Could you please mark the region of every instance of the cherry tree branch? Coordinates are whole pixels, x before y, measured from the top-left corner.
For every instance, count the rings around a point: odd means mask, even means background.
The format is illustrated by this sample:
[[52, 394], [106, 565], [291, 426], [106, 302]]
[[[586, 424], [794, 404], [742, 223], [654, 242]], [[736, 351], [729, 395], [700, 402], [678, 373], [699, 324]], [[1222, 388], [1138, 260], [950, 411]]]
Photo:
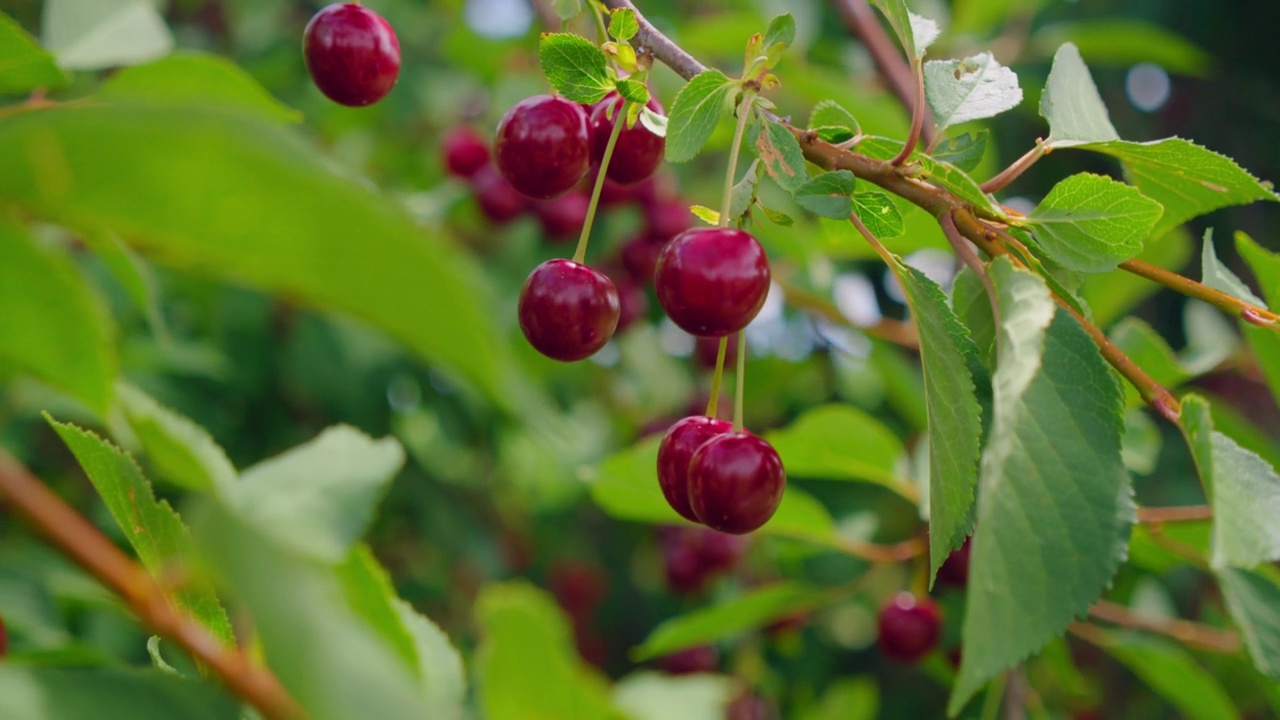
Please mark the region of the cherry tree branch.
[[[1235, 631], [1217, 628], [1200, 623], [1179, 619], [1153, 618], [1136, 613], [1126, 606], [1101, 599], [1090, 607], [1089, 614], [1091, 618], [1128, 628], [1146, 631], [1166, 636], [1191, 647], [1222, 654], [1234, 654], [1241, 649], [1241, 638]], [[1089, 625], [1090, 631], [1080, 632], [1081, 623], [1073, 623], [1069, 630], [1095, 644], [1101, 633]]]
[[707, 69], [702, 63], [681, 48], [654, 27], [648, 21], [630, 0], [602, 0], [602, 4], [611, 9], [629, 9], [634, 12], [640, 28], [633, 40], [634, 44], [649, 50], [657, 58], [686, 80], [691, 79]]
[[1183, 506], [1179, 507], [1143, 507], [1137, 509], [1137, 519], [1139, 523], [1156, 525], [1173, 522], [1181, 522], [1207, 520], [1212, 519], [1214, 510], [1208, 506]]
[[990, 194], [1003, 189], [1019, 177], [1039, 159], [1050, 152], [1050, 147], [1038, 140], [1034, 147], [999, 173], [980, 185], [980, 189], [985, 193]]
[[1201, 283], [1181, 275], [1140, 260], [1134, 259], [1120, 263], [1119, 267], [1131, 273], [1163, 285], [1180, 293], [1209, 303], [1228, 313], [1254, 325], [1279, 329], [1280, 315], [1241, 300]]
[[119, 596], [148, 629], [182, 646], [189, 654], [212, 670], [232, 692], [254, 707], [268, 720], [299, 720], [307, 715], [267, 668], [254, 662], [234, 647], [225, 645], [197, 621], [179, 611], [172, 600], [149, 573], [130, 558], [8, 453], [0, 449], [0, 498], [6, 498], [18, 512], [27, 518], [53, 545]]

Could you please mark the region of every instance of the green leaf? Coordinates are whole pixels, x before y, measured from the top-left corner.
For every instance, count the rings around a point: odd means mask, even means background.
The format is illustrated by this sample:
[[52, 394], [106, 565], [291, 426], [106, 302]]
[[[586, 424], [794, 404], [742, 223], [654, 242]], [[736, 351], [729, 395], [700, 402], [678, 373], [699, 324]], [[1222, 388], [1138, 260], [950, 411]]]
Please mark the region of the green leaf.
[[1257, 278], [1264, 298], [1273, 305], [1280, 306], [1280, 253], [1268, 251], [1243, 232], [1237, 231], [1234, 236], [1236, 249]]
[[721, 717], [730, 703], [741, 691], [736, 680], [727, 676], [702, 673], [680, 676], [648, 670], [641, 670], [627, 675], [613, 689], [613, 704], [631, 720], [708, 720]]
[[1108, 111], [1076, 46], [1066, 42], [1057, 50], [1040, 102], [1040, 114], [1049, 122], [1050, 132], [1046, 144], [1052, 147], [1068, 147], [1082, 144], [1119, 140], [1119, 136], [1109, 119]]
[[429, 709], [426, 716], [458, 720], [465, 716], [467, 682], [466, 673], [461, 655], [444, 632], [433, 622], [402, 600], [397, 599], [394, 603], [397, 612], [411, 636], [420, 665], [421, 680]]
[[0, 365], [11, 365], [20, 371], [32, 375], [75, 398], [101, 416], [105, 416], [112, 398], [112, 384], [119, 371], [109, 316], [74, 265], [63, 254], [39, 246], [22, 226], [0, 214], [0, 307], [5, 309], [0, 315]]
[[43, 22], [43, 45], [54, 53], [60, 66], [67, 69], [91, 70], [142, 63], [165, 55], [173, 48], [173, 38], [153, 0], [48, 0], [44, 5]]
[[774, 17], [770, 22], [766, 30], [763, 41], [763, 47], [767, 50], [778, 44], [788, 47], [794, 44], [796, 32], [796, 24], [793, 16], [788, 12]]
[[236, 720], [241, 717], [237, 702], [211, 683], [180, 678], [163, 671], [108, 667], [68, 668], [8, 663], [0, 665], [0, 717], [27, 720], [102, 720], [105, 711], [123, 713], [131, 720]]
[[880, 717], [881, 702], [879, 686], [872, 676], [844, 677], [831, 683], [819, 701], [798, 717], [801, 720], [875, 720]]
[[1208, 498], [1214, 510], [1213, 543], [1210, 564], [1216, 569], [1232, 566], [1250, 568], [1262, 563], [1280, 560], [1280, 523], [1275, 522], [1280, 515], [1280, 474], [1263, 459], [1214, 428], [1208, 401], [1193, 395], [1183, 397], [1181, 417], [1184, 431]]
[[158, 477], [177, 486], [197, 490], [228, 492], [233, 490], [237, 479], [237, 472], [223, 450], [203, 428], [185, 417], [161, 405], [141, 390], [121, 381], [116, 388], [118, 405], [142, 447], [146, 458]]
[[63, 86], [68, 80], [67, 75], [57, 66], [52, 55], [45, 51], [19, 24], [6, 14], [0, 11], [0, 94], [25, 94], [40, 88], [52, 89]]
[[885, 193], [875, 190], [855, 192], [852, 197], [853, 211], [876, 239], [884, 240], [902, 236], [906, 230], [904, 219], [894, 201]]
[[[1101, 327], [1108, 327], [1145, 299], [1155, 294], [1161, 286], [1129, 273], [1087, 274], [1083, 279], [1079, 294], [1083, 303], [1091, 309], [1094, 322]], [[1146, 243], [1137, 258], [1163, 268], [1177, 270], [1183, 269], [1194, 254], [1192, 238], [1181, 228], [1159, 236], [1152, 236]]]
[[1026, 220], [1040, 246], [1051, 259], [1069, 269], [1081, 272], [1105, 272], [1138, 254], [1162, 212], [1161, 206], [1132, 187], [1103, 176], [1080, 172], [1056, 184]]
[[996, 61], [991, 53], [985, 52], [963, 59], [927, 62], [923, 67], [927, 102], [932, 110], [939, 130], [968, 121], [992, 117], [1015, 107], [1022, 102], [1023, 96], [1016, 73]]
[[159, 343], [169, 342], [168, 328], [160, 307], [160, 289], [152, 269], [140, 256], [113, 234], [109, 233], [88, 232], [82, 234], [82, 239], [125, 291], [136, 308], [146, 317], [152, 333]]
[[49, 109], [0, 118], [0, 200], [81, 230], [111, 230], [161, 261], [209, 276], [231, 279], [302, 302], [346, 311], [375, 324], [444, 370], [471, 382], [502, 408], [514, 409], [532, 397], [531, 383], [517, 379], [508, 346], [482, 304], [481, 273], [464, 254], [437, 235], [423, 230], [395, 203], [372, 192], [356, 180], [337, 176], [318, 150], [282, 128], [231, 113], [167, 107], [123, 105]]
[[893, 267], [904, 292], [919, 334], [928, 416], [929, 474], [930, 580], [951, 551], [961, 546], [973, 528], [973, 508], [978, 480], [978, 467], [984, 430], [984, 414], [977, 395], [979, 388], [990, 393], [990, 379], [968, 332], [948, 306], [946, 296], [938, 285], [918, 270], [898, 261]]
[[823, 589], [791, 582], [782, 582], [763, 588], [752, 590], [725, 602], [700, 608], [689, 613], [665, 621], [655, 628], [643, 642], [631, 651], [632, 658], [639, 662], [662, 656], [691, 647], [733, 637], [763, 627], [769, 623], [801, 611], [822, 605], [829, 595]]
[[[994, 218], [1005, 218], [1006, 214], [988, 195], [981, 190], [979, 183], [959, 168], [947, 162], [917, 152], [908, 159], [907, 164], [918, 166], [918, 171], [913, 176], [936, 184], [953, 193], [963, 200], [973, 205], [985, 214]], [[873, 136], [865, 139], [857, 145], [857, 150], [873, 158], [887, 160], [896, 156], [903, 146], [902, 142], [886, 138]]]
[[734, 100], [740, 85], [717, 70], [709, 69], [690, 80], [677, 94], [668, 115], [669, 121], [665, 155], [667, 161], [675, 163], [688, 161], [698, 154], [717, 126], [724, 118], [732, 116]]
[[476, 602], [475, 611], [483, 636], [476, 661], [480, 682], [480, 702], [484, 717], [494, 720], [523, 720], [529, 718], [619, 718], [620, 714], [611, 708], [606, 682], [580, 660], [574, 647], [572, 631], [565, 616], [549, 595], [527, 583], [509, 582], [485, 586]]
[[811, 112], [808, 124], [809, 128], [817, 132], [828, 142], [838, 143], [850, 140], [860, 133], [860, 127], [855, 117], [835, 101], [830, 99], [824, 99], [816, 104]]
[[1178, 716], [1190, 720], [1237, 720], [1240, 716], [1227, 692], [1209, 671], [1197, 664], [1191, 655], [1179, 645], [1161, 638], [1133, 633], [1115, 634], [1107, 633], [1100, 647], [1135, 674], [1154, 691], [1178, 711]]
[[612, 89], [614, 84], [608, 73], [606, 56], [601, 49], [585, 38], [571, 33], [543, 33], [539, 43], [539, 56], [543, 73], [554, 88], [567, 99], [586, 104], [598, 102]]
[[998, 362], [993, 378], [992, 426], [980, 466], [979, 496], [972, 547], [967, 609], [962, 632], [964, 655], [948, 711], [954, 716], [984, 683], [1031, 654], [1085, 613], [1107, 585], [1124, 557], [1133, 513], [1130, 483], [1121, 455], [1123, 397], [1117, 379], [1088, 335], [1065, 311], [1058, 311], [1041, 278], [1017, 268], [1006, 258], [997, 258], [990, 267], [1000, 306]]
[[583, 10], [582, 0], [554, 0], [554, 9], [558, 18], [563, 22], [571, 20], [579, 16]]
[[719, 212], [710, 208], [700, 205], [693, 205], [689, 208], [691, 213], [704, 222], [713, 226], [718, 224], [720, 217]]
[[1236, 568], [1223, 568], [1216, 573], [1221, 588], [1228, 608], [1240, 631], [1251, 659], [1261, 674], [1280, 681], [1280, 586], [1272, 579], [1260, 573]]
[[96, 97], [106, 100], [161, 102], [193, 106], [210, 106], [244, 111], [266, 120], [295, 123], [302, 119], [301, 113], [286, 106], [274, 98], [244, 70], [225, 58], [194, 51], [181, 51], [155, 61], [122, 70], [111, 77], [98, 88]]
[[647, 87], [644, 83], [637, 81], [624, 79], [617, 81], [616, 88], [620, 96], [625, 100], [629, 102], [642, 107], [650, 101], [650, 94]]
[[824, 173], [801, 185], [794, 190], [794, 197], [797, 203], [809, 211], [821, 216], [839, 220], [849, 219], [853, 212], [852, 194], [856, 184], [854, 175], [848, 169]]
[[909, 12], [903, 0], [871, 0], [871, 4], [878, 8], [886, 17], [908, 56], [917, 61], [922, 58], [927, 47], [936, 39], [940, 32], [938, 25], [933, 21]]
[[768, 174], [777, 184], [790, 193], [794, 194], [810, 180], [802, 150], [796, 138], [781, 122], [765, 121], [764, 130], [757, 135], [756, 146], [757, 152]]
[[1170, 73], [1202, 77], [1214, 66], [1212, 56], [1184, 37], [1160, 25], [1147, 21], [1117, 18], [1055, 23], [1039, 28], [1031, 38], [1031, 46], [1045, 57], [1067, 42], [1071, 42], [1096, 65], [1108, 65], [1125, 68], [1144, 62], [1154, 63]]
[[[188, 562], [191, 555], [191, 540], [187, 529], [167, 501], [156, 501], [151, 485], [130, 456], [94, 434], [69, 424], [59, 423], [46, 415], [47, 420], [75, 456], [145, 567], [157, 579], [173, 571], [173, 566]], [[174, 593], [176, 603], [189, 612], [216, 637], [227, 643], [233, 640], [230, 622], [212, 587], [206, 582], [193, 580]]]
[[628, 41], [638, 33], [639, 27], [634, 10], [627, 8], [616, 8], [611, 11], [608, 27], [608, 34], [616, 40], [621, 41]]
[[879, 421], [851, 405], [833, 403], [808, 409], [786, 427], [765, 433], [765, 437], [779, 453], [789, 476], [820, 480], [850, 480], [874, 482], [901, 493], [906, 482], [898, 472], [898, 464], [906, 457], [901, 441]]
[[737, 182], [731, 190], [730, 207], [730, 223], [735, 222], [744, 215], [756, 201], [756, 197], [762, 176], [759, 159], [754, 159], [742, 179]]
[[931, 154], [937, 161], [949, 163], [965, 173], [972, 172], [980, 164], [985, 151], [990, 132], [984, 129], [976, 132], [967, 132], [958, 136], [948, 137], [937, 145]]
[[1253, 293], [1249, 286], [1218, 259], [1213, 242], [1213, 228], [1206, 228], [1203, 238], [1201, 259], [1202, 283], [1235, 298], [1267, 310], [1267, 304]]
[[[1111, 341], [1151, 376], [1153, 380], [1168, 389], [1176, 388], [1194, 375], [1182, 365], [1165, 339], [1146, 323], [1135, 317], [1126, 317], [1113, 328], [1109, 335]], [[1140, 394], [1127, 382], [1124, 386], [1128, 405], [1134, 406], [1141, 403]]]
[[311, 441], [244, 470], [234, 495], [234, 503], [243, 517], [255, 522], [279, 541], [297, 553], [331, 563], [339, 562], [366, 530], [387, 487], [404, 462], [404, 450], [394, 438], [372, 439], [350, 426], [339, 425], [327, 429]]

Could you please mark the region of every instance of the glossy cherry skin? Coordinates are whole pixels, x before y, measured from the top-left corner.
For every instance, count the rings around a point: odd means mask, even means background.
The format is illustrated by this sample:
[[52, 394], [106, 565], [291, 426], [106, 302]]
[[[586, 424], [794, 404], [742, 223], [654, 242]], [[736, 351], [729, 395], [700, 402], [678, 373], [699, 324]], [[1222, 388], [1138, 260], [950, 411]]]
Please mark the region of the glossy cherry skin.
[[[665, 147], [665, 138], [655, 135], [639, 121], [630, 128], [625, 127], [625, 117], [621, 117], [622, 99], [615, 93], [611, 93], [591, 108], [590, 117], [592, 137], [592, 165], [598, 167], [602, 161], [610, 137], [617, 122], [623, 122], [624, 126], [619, 133], [606, 173], [607, 178], [623, 185], [632, 185], [650, 178], [663, 159]], [[659, 114], [665, 114], [661, 104], [652, 97], [646, 106]]]
[[619, 318], [619, 298], [613, 283], [603, 273], [566, 259], [553, 259], [540, 264], [529, 276], [520, 294], [518, 314], [520, 326], [526, 338], [534, 348], [547, 357], [566, 362], [581, 360], [593, 354], [606, 344], [613, 334]]
[[727, 421], [699, 415], [684, 418], [672, 425], [664, 436], [658, 450], [657, 469], [659, 484], [664, 496], [673, 509], [683, 517], [694, 522], [701, 522], [690, 505], [689, 475], [690, 461], [697, 450], [711, 438], [732, 431], [732, 424]]
[[767, 257], [762, 247], [749, 233], [733, 228], [695, 228], [682, 233], [663, 247], [655, 271], [655, 287], [659, 302], [673, 322], [688, 333], [701, 337], [721, 337], [741, 330], [757, 315], [767, 296], [771, 276]]
[[490, 154], [488, 145], [484, 138], [472, 128], [465, 126], [458, 126], [449, 130], [444, 136], [441, 144], [445, 167], [449, 174], [461, 178], [469, 178], [489, 163]]
[[662, 657], [659, 662], [661, 668], [669, 674], [680, 675], [715, 672], [718, 668], [719, 662], [719, 653], [713, 645], [698, 645]]
[[700, 521], [712, 529], [731, 534], [744, 534], [758, 529], [770, 519], [780, 504], [786, 483], [784, 467], [778, 454], [768, 442], [746, 431], [721, 434], [707, 441], [697, 449], [689, 463], [689, 496], [691, 508]]
[[951, 552], [938, 570], [936, 580], [937, 586], [964, 588], [967, 584], [967, 579], [969, 570], [971, 537], [966, 539], [961, 547]]
[[546, 239], [553, 242], [568, 242], [576, 239], [581, 232], [585, 222], [590, 202], [585, 193], [573, 191], [549, 200], [533, 202], [533, 209], [538, 219]]
[[529, 200], [518, 192], [507, 181], [492, 165], [485, 165], [475, 172], [469, 179], [481, 212], [493, 223], [502, 224], [512, 221], [528, 208]]
[[882, 653], [890, 660], [903, 663], [915, 663], [937, 646], [941, 632], [941, 617], [937, 605], [927, 597], [916, 597], [910, 593], [903, 592], [896, 595], [879, 613], [877, 644]]
[[533, 199], [549, 199], [569, 191], [583, 179], [590, 166], [590, 132], [586, 113], [581, 105], [559, 97], [540, 95], [524, 99], [508, 110], [499, 123], [494, 144], [494, 155], [499, 170], [518, 191]]
[[394, 31], [384, 18], [368, 8], [352, 3], [339, 3], [326, 6], [313, 16], [304, 30], [303, 45], [306, 66], [317, 87], [332, 100], [343, 105], [359, 107], [377, 102], [391, 90], [397, 79], [401, 64], [398, 40]]

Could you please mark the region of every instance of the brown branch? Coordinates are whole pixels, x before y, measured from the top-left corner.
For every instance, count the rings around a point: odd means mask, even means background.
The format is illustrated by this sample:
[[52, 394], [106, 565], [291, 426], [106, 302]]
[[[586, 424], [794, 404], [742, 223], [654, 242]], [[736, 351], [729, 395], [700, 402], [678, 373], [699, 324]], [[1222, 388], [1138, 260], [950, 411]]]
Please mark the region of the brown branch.
[[915, 558], [927, 552], [928, 548], [927, 542], [920, 538], [914, 538], [902, 542], [890, 545], [848, 540], [838, 540], [838, 546], [844, 553], [878, 564], [891, 564], [905, 562]]
[[901, 166], [914, 152], [922, 132], [926, 105], [922, 69], [917, 63], [912, 66], [916, 87], [916, 102], [911, 110], [911, 123], [908, 136], [901, 150], [890, 162], [893, 167]]
[[[1186, 620], [1145, 617], [1122, 605], [1101, 599], [1089, 608], [1089, 617], [1123, 627], [1151, 632], [1169, 637], [1188, 646], [1215, 653], [1234, 654], [1241, 649], [1241, 640], [1237, 632]], [[1102, 634], [1092, 627], [1090, 631], [1078, 632], [1076, 627], [1082, 623], [1074, 623], [1069, 629], [1085, 639], [1098, 644], [1105, 644], [1109, 639], [1099, 643], [1096, 638]]]
[[1153, 281], [1183, 294], [1209, 303], [1228, 313], [1254, 325], [1280, 329], [1280, 315], [1238, 299], [1225, 293], [1181, 275], [1140, 260], [1135, 259], [1120, 263], [1119, 267], [1129, 272]]
[[1145, 507], [1137, 509], [1137, 519], [1139, 523], [1148, 524], [1160, 524], [1172, 522], [1181, 522], [1205, 520], [1213, 519], [1213, 509], [1208, 506], [1184, 506], [1182, 507]]
[[268, 669], [249, 660], [246, 655], [216, 639], [203, 625], [180, 612], [156, 580], [46, 486], [13, 457], [0, 449], [0, 493], [57, 548], [118, 595], [135, 615], [153, 632], [175, 642], [216, 674], [231, 691], [256, 708], [269, 720], [295, 720], [306, 717], [305, 713]]
[[1039, 159], [1050, 152], [1050, 147], [1041, 140], [1037, 140], [1036, 146], [999, 173], [980, 185], [980, 189], [985, 193], [990, 194], [1003, 189], [1019, 177]]
[[604, 5], [612, 9], [627, 8], [634, 12], [640, 28], [634, 39], [635, 44], [650, 51], [657, 58], [686, 80], [691, 79], [707, 69], [702, 63], [681, 48], [650, 24], [630, 0], [601, 0]]

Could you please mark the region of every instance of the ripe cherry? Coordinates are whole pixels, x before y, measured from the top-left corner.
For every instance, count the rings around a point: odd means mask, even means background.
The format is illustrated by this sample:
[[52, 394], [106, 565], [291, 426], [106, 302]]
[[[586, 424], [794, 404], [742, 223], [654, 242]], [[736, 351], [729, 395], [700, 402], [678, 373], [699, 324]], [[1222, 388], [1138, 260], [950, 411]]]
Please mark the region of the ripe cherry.
[[[592, 107], [590, 114], [592, 133], [592, 164], [597, 167], [602, 161], [608, 142], [617, 122], [624, 122], [624, 127], [620, 132], [606, 172], [607, 178], [624, 185], [639, 183], [652, 175], [662, 161], [666, 139], [653, 133], [639, 121], [630, 128], [625, 126], [626, 117], [622, 117], [623, 99], [615, 93], [611, 93]], [[656, 98], [651, 98], [646, 106], [651, 110], [663, 115], [664, 110]]]
[[7, 653], [7, 630], [2, 617], [0, 617], [0, 658], [3, 658]]
[[667, 198], [653, 201], [645, 206], [645, 216], [647, 231], [650, 236], [664, 241], [669, 240], [692, 227], [693, 216], [685, 202], [678, 198]]
[[650, 235], [640, 235], [625, 242], [620, 249], [620, 255], [622, 264], [632, 279], [647, 286], [653, 282], [656, 265], [666, 241]]
[[877, 644], [882, 653], [890, 660], [903, 663], [914, 663], [921, 659], [938, 644], [941, 627], [940, 613], [937, 605], [927, 597], [917, 597], [907, 592], [898, 593], [881, 611], [878, 620], [878, 631]]
[[691, 459], [702, 445], [714, 437], [732, 431], [732, 424], [727, 421], [699, 415], [684, 418], [672, 425], [665, 435], [658, 449], [657, 472], [660, 487], [664, 496], [675, 511], [685, 518], [694, 522], [700, 522], [690, 503], [689, 476]]
[[575, 191], [547, 200], [533, 202], [533, 208], [546, 238], [553, 242], [562, 242], [574, 240], [581, 232], [585, 222], [590, 202], [589, 198], [582, 192]]
[[[696, 339], [693, 356], [697, 364], [703, 368], [715, 370], [721, 338], [711, 338], [701, 337]], [[731, 369], [736, 362], [737, 350], [737, 336], [733, 335], [728, 338], [725, 356], [724, 366]]]
[[621, 333], [636, 322], [644, 318], [648, 311], [648, 297], [642, 286], [627, 278], [622, 278], [615, 283], [619, 295], [620, 311], [618, 323], [615, 333]]
[[935, 583], [940, 586], [947, 586], [961, 588], [966, 587], [969, 568], [971, 538], [966, 538], [962, 546], [951, 552], [938, 570]]
[[304, 56], [309, 73], [319, 89], [334, 102], [349, 106], [365, 106], [378, 101], [390, 91], [396, 82], [400, 68], [400, 48], [394, 31], [386, 20], [372, 10], [355, 3], [336, 3], [327, 6], [315, 14], [305, 28], [303, 40]]
[[707, 441], [696, 450], [689, 464], [689, 504], [699, 520], [711, 528], [725, 533], [744, 534], [758, 529], [772, 517], [781, 501], [786, 482], [784, 469], [780, 457], [768, 442], [746, 431], [720, 434]]
[[662, 657], [659, 663], [661, 668], [666, 672], [673, 675], [680, 675], [715, 672], [719, 664], [719, 653], [713, 645], [697, 645]]
[[468, 178], [487, 165], [490, 157], [488, 145], [484, 138], [473, 129], [467, 126], [458, 126], [448, 131], [444, 136], [441, 144], [446, 170], [455, 177]]
[[537, 95], [521, 101], [508, 110], [499, 123], [494, 145], [496, 164], [503, 175], [520, 192], [534, 199], [549, 199], [567, 192], [584, 178], [590, 166], [590, 134], [586, 112], [581, 105], [560, 97]]
[[552, 259], [536, 267], [529, 276], [520, 294], [518, 314], [520, 326], [529, 343], [542, 354], [553, 359], [568, 362], [584, 359], [595, 353], [608, 342], [616, 327], [619, 316], [619, 298], [613, 283], [602, 273], [570, 260]]
[[691, 334], [702, 337], [719, 337], [742, 330], [756, 315], [766, 300], [771, 277], [767, 256], [755, 238], [741, 230], [730, 228], [696, 228], [681, 233], [662, 249], [655, 272], [655, 287], [659, 302], [674, 323]]
[[529, 201], [522, 195], [491, 165], [485, 165], [474, 173], [469, 180], [481, 211], [494, 224], [503, 224], [515, 219], [527, 209]]

